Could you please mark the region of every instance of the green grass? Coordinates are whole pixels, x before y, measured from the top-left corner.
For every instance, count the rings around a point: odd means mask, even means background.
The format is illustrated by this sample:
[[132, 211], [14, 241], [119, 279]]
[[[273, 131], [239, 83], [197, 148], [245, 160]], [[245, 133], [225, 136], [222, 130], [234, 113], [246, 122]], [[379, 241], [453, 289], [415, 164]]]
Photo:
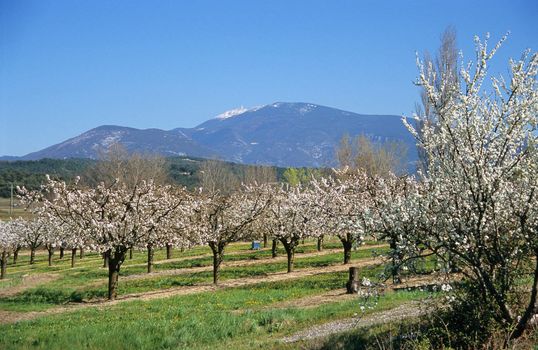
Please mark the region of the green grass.
[[[97, 269], [88, 267], [72, 271], [65, 271], [60, 278], [44, 284], [37, 288], [29, 289], [15, 296], [0, 298], [0, 309], [18, 311], [20, 305], [24, 305], [25, 310], [32, 309], [28, 304], [33, 305], [36, 309], [41, 310], [47, 306], [51, 307], [55, 305], [107, 297], [107, 271], [103, 269]], [[210, 283], [212, 279], [212, 270], [169, 276], [157, 276], [134, 280], [122, 280], [120, 275], [120, 281], [118, 293], [120, 295], [166, 289], [181, 286], [189, 286], [202, 283]], [[288, 263], [284, 260], [274, 262], [269, 261], [264, 264], [236, 267], [221, 267], [220, 281], [249, 277], [261, 277], [273, 273], [286, 271]], [[341, 264], [342, 253], [334, 253], [325, 255], [302, 258], [298, 256], [295, 261], [295, 269], [322, 267]], [[369, 258], [378, 249], [355, 250], [352, 254], [353, 259]], [[129, 269], [122, 273], [123, 276], [145, 272], [145, 266], [137, 269]], [[186, 260], [173, 267], [177, 269], [191, 266], [190, 260]], [[93, 283], [101, 279], [100, 286], [84, 287], [85, 284]], [[211, 266], [212, 261], [208, 259], [206, 266]]]
[[[221, 290], [193, 295], [175, 297], [145, 302], [128, 302], [102, 310], [92, 308], [61, 315], [57, 315], [17, 324], [0, 326], [0, 331], [4, 336], [0, 340], [0, 347], [5, 349], [18, 348], [54, 349], [67, 348], [149, 349], [188, 348], [192, 349], [221, 348], [247, 349], [256, 346], [262, 348], [279, 345], [278, 339], [314, 323], [350, 316], [358, 311], [358, 301], [337, 302], [306, 309], [291, 308], [285, 309], [270, 309], [272, 305], [343, 286], [347, 273], [318, 275], [293, 281], [264, 283], [253, 286]], [[395, 306], [402, 302], [424, 297], [426, 293], [416, 292], [390, 293], [380, 299], [377, 309], [381, 310]]]
[[[331, 290], [343, 288], [348, 277], [348, 271], [321, 274], [279, 282], [264, 282], [241, 287], [218, 289], [214, 291], [147, 301], [128, 301], [113, 305], [85, 308], [12, 324], [0, 325], [0, 349], [76, 349], [80, 348], [91, 349], [208, 349], [292, 348], [281, 344], [278, 339], [311, 325], [353, 315], [359, 310], [358, 300], [342, 300], [307, 308], [278, 307], [283, 301], [292, 306], [294, 300], [320, 294]], [[70, 251], [66, 251], [65, 259], [59, 260], [56, 252], [53, 267], [47, 266], [47, 254], [39, 254], [34, 265], [28, 266], [28, 256], [21, 255], [17, 264], [8, 266], [8, 280], [0, 282], [0, 290], [20, 284], [23, 276], [31, 274], [55, 274], [56, 278], [12, 296], [0, 298], [0, 310], [16, 312], [43, 311], [69, 303], [106, 298], [107, 269], [102, 268], [102, 258], [97, 254], [86, 254], [83, 260], [77, 259], [75, 268], [70, 268]], [[156, 271], [179, 270], [191, 267], [204, 266], [209, 270], [173, 275], [145, 275], [146, 252], [135, 252], [133, 259], [126, 260], [120, 275], [119, 295], [148, 292], [198, 284], [210, 284], [212, 280], [212, 258], [208, 247], [197, 247], [184, 252], [174, 251], [174, 258], [183, 258], [179, 261], [166, 261], [164, 249], [155, 252]], [[231, 244], [226, 250], [225, 263], [268, 259], [264, 262], [248, 266], [222, 266], [221, 281], [262, 276], [287, 270], [286, 259], [272, 260], [270, 250], [249, 251], [250, 243]], [[342, 264], [343, 252], [307, 257], [300, 255], [316, 251], [315, 241], [311, 240], [298, 247], [294, 269], [318, 268]], [[377, 310], [393, 307], [403, 302], [425, 297], [428, 293], [419, 291], [403, 291], [396, 293], [388, 293], [380, 299]], [[367, 259], [383, 249], [365, 247], [352, 253], [353, 259]], [[372, 278], [383, 272], [383, 266], [372, 266], [360, 270], [361, 275]], [[332, 239], [325, 243], [325, 249], [341, 248], [340, 241]], [[143, 278], [128, 280], [122, 277], [141, 273]], [[280, 254], [286, 257], [281, 247]]]

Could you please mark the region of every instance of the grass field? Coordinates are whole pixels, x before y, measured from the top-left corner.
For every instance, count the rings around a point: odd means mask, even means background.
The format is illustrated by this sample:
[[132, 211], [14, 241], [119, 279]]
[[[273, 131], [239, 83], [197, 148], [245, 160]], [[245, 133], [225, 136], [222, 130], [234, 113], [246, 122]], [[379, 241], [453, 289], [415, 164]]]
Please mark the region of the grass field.
[[11, 202], [9, 198], [4, 198], [0, 197], [0, 220], [5, 220], [10, 218], [25, 217], [30, 217], [32, 213], [25, 211], [23, 207], [22, 208], [19, 202], [15, 197], [13, 204], [13, 208], [11, 208]]
[[[79, 348], [92, 349], [202, 349], [299, 348], [300, 343], [284, 344], [282, 338], [314, 325], [342, 318], [348, 318], [360, 312], [360, 297], [345, 295], [343, 291], [348, 275], [347, 266], [342, 265], [343, 254], [338, 240], [329, 240], [321, 253], [316, 251], [315, 242], [310, 241], [298, 247], [294, 273], [286, 274], [286, 261], [284, 251], [276, 258], [271, 258], [270, 250], [250, 251], [250, 243], [231, 244], [227, 249], [221, 272], [220, 287], [213, 287], [210, 250], [206, 247], [199, 247], [183, 252], [175, 251], [172, 260], [166, 260], [164, 250], [155, 253], [155, 272], [146, 274], [145, 252], [136, 252], [132, 259], [126, 260], [121, 272], [118, 300], [114, 302], [105, 302], [107, 272], [102, 266], [101, 256], [87, 253], [82, 260], [77, 257], [76, 266], [71, 268], [68, 253], [61, 261], [56, 252], [52, 268], [48, 266], [45, 252], [40, 252], [34, 265], [28, 265], [28, 256], [23, 251], [16, 265], [9, 264], [7, 279], [0, 282], [0, 349], [75, 349]], [[384, 269], [374, 257], [387, 249], [376, 245], [366, 245], [353, 252], [351, 265], [362, 266], [360, 276], [374, 278]], [[379, 312], [413, 300], [429, 297], [430, 293], [419, 291], [387, 292], [380, 297], [376, 308], [366, 310], [365, 314]]]

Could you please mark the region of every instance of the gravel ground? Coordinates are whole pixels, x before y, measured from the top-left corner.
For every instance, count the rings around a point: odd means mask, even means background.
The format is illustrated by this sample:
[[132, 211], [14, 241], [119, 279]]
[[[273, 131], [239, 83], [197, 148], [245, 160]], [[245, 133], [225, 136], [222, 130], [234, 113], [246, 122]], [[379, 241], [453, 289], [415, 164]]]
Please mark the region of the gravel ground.
[[299, 332], [291, 336], [282, 339], [283, 342], [290, 343], [310, 339], [324, 337], [349, 330], [355, 327], [368, 327], [379, 324], [400, 320], [411, 317], [417, 317], [426, 313], [426, 310], [420, 307], [419, 302], [411, 302], [399, 306], [395, 308], [361, 317], [355, 317], [331, 322], [319, 325]]

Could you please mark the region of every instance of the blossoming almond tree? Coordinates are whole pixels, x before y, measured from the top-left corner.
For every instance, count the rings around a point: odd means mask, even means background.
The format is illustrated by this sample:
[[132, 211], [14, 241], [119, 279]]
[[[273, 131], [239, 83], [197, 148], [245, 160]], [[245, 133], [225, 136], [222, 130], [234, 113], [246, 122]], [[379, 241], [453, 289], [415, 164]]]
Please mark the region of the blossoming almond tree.
[[190, 216], [192, 213], [191, 207], [192, 203], [192, 196], [183, 188], [174, 188], [167, 186], [167, 190], [160, 196], [156, 196], [152, 198], [145, 203], [145, 209], [141, 212], [144, 217], [140, 218], [147, 235], [143, 243], [148, 252], [147, 267], [147, 273], [153, 272], [153, 263], [154, 249], [157, 247], [166, 247], [169, 255], [169, 248], [173, 246], [180, 247], [186, 247], [190, 245], [187, 235], [189, 230]]
[[401, 283], [400, 270], [404, 267], [433, 253], [425, 253], [424, 248], [416, 243], [417, 228], [421, 214], [418, 206], [414, 205], [421, 188], [420, 184], [416, 182], [414, 178], [407, 176], [397, 176], [388, 172], [384, 177], [374, 176], [369, 179], [367, 186], [371, 203], [369, 212], [364, 221], [367, 230], [379, 241], [386, 241], [389, 245], [388, 261], [386, 278], [392, 277], [393, 283]]
[[314, 202], [315, 207], [323, 221], [323, 228], [340, 239], [344, 250], [344, 264], [348, 264], [351, 259], [351, 251], [354, 244], [360, 244], [364, 241], [364, 236], [367, 232], [364, 223], [364, 217], [369, 211], [371, 201], [367, 189], [367, 185], [369, 181], [369, 176], [363, 171], [359, 169], [355, 170], [346, 168], [339, 170], [335, 170], [335, 176], [330, 178], [313, 179], [312, 182], [313, 189], [317, 192], [315, 197], [319, 199]]
[[[61, 245], [63, 237], [67, 234], [63, 231], [64, 227], [60, 223], [52, 221], [49, 218], [49, 222], [46, 225], [45, 232], [43, 240], [44, 245], [47, 250], [48, 254], [48, 266], [52, 266], [52, 261], [55, 249]], [[72, 267], [74, 267], [74, 260], [72, 260]], [[42, 221], [45, 218], [41, 218]]]
[[173, 215], [176, 208], [182, 203], [180, 199], [170, 198], [172, 192], [169, 186], [157, 186], [151, 181], [142, 181], [134, 186], [128, 187], [124, 184], [117, 182], [110, 185], [100, 184], [95, 188], [81, 188], [76, 180], [72, 185], [48, 178], [48, 182], [43, 186], [42, 195], [39, 199], [43, 202], [44, 213], [61, 222], [74, 231], [84, 235], [84, 241], [90, 250], [102, 253], [107, 252], [109, 277], [108, 288], [108, 297], [111, 301], [116, 298], [120, 268], [125, 258], [126, 253], [131, 247], [147, 243], [149, 230], [156, 230], [159, 225], [169, 223], [161, 218]]
[[213, 280], [214, 284], [218, 283], [220, 267], [223, 259], [225, 248], [229, 243], [239, 241], [251, 235], [254, 221], [260, 217], [267, 208], [271, 200], [271, 193], [266, 189], [268, 185], [250, 185], [229, 194], [222, 194], [218, 192], [208, 193], [200, 193], [194, 202], [193, 207], [194, 215], [192, 229], [196, 231], [192, 238], [196, 241], [192, 243], [206, 242], [212, 250], [213, 256]]
[[300, 241], [308, 237], [317, 237], [322, 234], [322, 223], [319, 221], [321, 218], [316, 210], [317, 192], [311, 189], [304, 188], [300, 186], [291, 186], [283, 185], [273, 190], [274, 196], [265, 219], [266, 228], [271, 232], [271, 236], [276, 237], [283, 245], [286, 251], [288, 264], [287, 269], [288, 273], [293, 271], [294, 256], [296, 247], [299, 245]]
[[[503, 40], [490, 51], [486, 42], [475, 39], [477, 63], [467, 65], [460, 73], [461, 88], [451, 93], [449, 101], [440, 101], [449, 79], [436, 77], [434, 71], [420, 62], [418, 83], [424, 90], [434, 118], [424, 122], [420, 132], [410, 123], [406, 124], [417, 140], [417, 144], [427, 155], [427, 170], [423, 175], [424, 189], [419, 205], [424, 213], [422, 227], [433, 227], [415, 238], [433, 251], [447, 251], [453, 255], [453, 261], [471, 283], [478, 288], [478, 302], [487, 305], [490, 300], [499, 320], [512, 330], [513, 339], [521, 336], [538, 310], [537, 296], [538, 292], [538, 181], [537, 156], [538, 96], [537, 83], [538, 55], [525, 52], [519, 60], [510, 60], [509, 79], [491, 78], [491, 87], [483, 87], [487, 75], [489, 63]], [[523, 292], [515, 286], [525, 276], [531, 276], [530, 291]]]
[[19, 236], [19, 239], [22, 245], [30, 249], [30, 259], [29, 263], [34, 265], [35, 259], [35, 254], [36, 250], [44, 244], [47, 236], [48, 231], [50, 227], [47, 221], [42, 217], [37, 217], [29, 220], [19, 218], [14, 220], [13, 221], [13, 226]]
[[9, 221], [5, 222], [0, 220], [0, 250], [1, 254], [0, 263], [0, 279], [4, 279], [6, 274], [8, 259], [8, 254], [16, 249], [19, 241], [19, 238], [14, 227], [14, 221]]

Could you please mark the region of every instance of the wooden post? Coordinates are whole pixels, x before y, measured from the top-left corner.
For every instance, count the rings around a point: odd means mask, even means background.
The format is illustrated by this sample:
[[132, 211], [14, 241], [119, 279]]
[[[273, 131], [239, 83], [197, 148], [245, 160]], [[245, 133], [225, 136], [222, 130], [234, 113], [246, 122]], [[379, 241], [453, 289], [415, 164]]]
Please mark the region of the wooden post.
[[360, 284], [358, 278], [358, 273], [359, 269], [356, 267], [350, 267], [349, 270], [349, 279], [347, 283], [346, 282], [347, 293], [349, 294], [353, 294], [358, 293], [359, 288]]

